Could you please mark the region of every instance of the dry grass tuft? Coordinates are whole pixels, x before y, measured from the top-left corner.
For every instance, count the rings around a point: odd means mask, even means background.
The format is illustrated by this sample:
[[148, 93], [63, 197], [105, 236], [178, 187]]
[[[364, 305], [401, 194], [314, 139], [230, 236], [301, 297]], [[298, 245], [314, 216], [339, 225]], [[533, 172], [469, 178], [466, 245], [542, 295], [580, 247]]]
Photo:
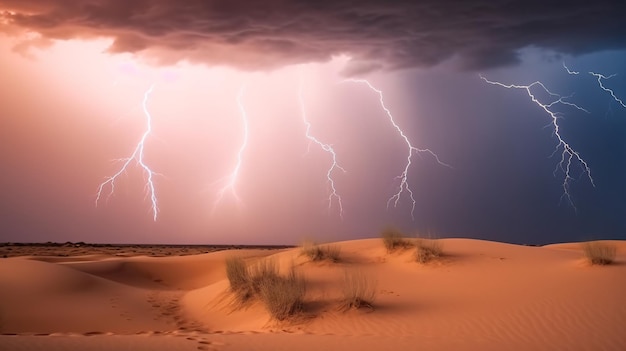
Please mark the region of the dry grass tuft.
[[344, 277], [342, 291], [342, 298], [340, 301], [340, 309], [342, 310], [357, 309], [365, 307], [372, 308], [376, 295], [376, 284], [361, 271], [350, 271], [346, 270], [344, 273]]
[[261, 287], [264, 284], [278, 280], [279, 276], [279, 271], [275, 261], [270, 259], [266, 259], [259, 262], [250, 268], [250, 273], [249, 284], [254, 293], [254, 294], [258, 295], [260, 293]]
[[402, 232], [397, 229], [392, 227], [388, 227], [381, 233], [381, 237], [383, 241], [384, 245], [388, 252], [391, 252], [399, 248], [405, 248], [411, 246], [411, 243], [407, 240]]
[[239, 302], [247, 302], [253, 295], [253, 290], [252, 290], [250, 273], [243, 259], [239, 257], [230, 257], [226, 259], [226, 269], [227, 277], [229, 281], [231, 290], [236, 296]]
[[335, 263], [340, 261], [340, 248], [335, 245], [328, 245], [322, 246], [317, 244], [313, 242], [304, 242], [301, 247], [301, 254], [306, 256], [312, 261], [322, 261], [326, 260]]
[[304, 278], [296, 273], [294, 267], [291, 267], [290, 272], [285, 276], [280, 276], [277, 264], [272, 260], [263, 260], [251, 267], [247, 267], [243, 259], [235, 257], [226, 259], [226, 269], [231, 289], [237, 298], [238, 302], [242, 304], [251, 300], [257, 298], [262, 302], [272, 317], [277, 320], [282, 321], [302, 311], [303, 301], [306, 290], [306, 283]]
[[443, 252], [443, 244], [439, 240], [433, 239], [427, 239], [417, 238], [415, 242], [416, 249], [415, 256], [418, 263], [424, 264], [436, 259], [442, 256]]
[[596, 242], [586, 242], [582, 244], [583, 251], [588, 261], [593, 265], [608, 265], [614, 262], [617, 250], [617, 248], [615, 245], [594, 241]]
[[260, 281], [260, 286], [259, 297], [272, 317], [277, 320], [282, 321], [290, 317], [295, 315], [303, 310], [303, 302], [306, 291], [306, 283], [304, 277], [296, 273], [293, 266], [287, 276], [275, 276], [270, 279], [265, 279]]

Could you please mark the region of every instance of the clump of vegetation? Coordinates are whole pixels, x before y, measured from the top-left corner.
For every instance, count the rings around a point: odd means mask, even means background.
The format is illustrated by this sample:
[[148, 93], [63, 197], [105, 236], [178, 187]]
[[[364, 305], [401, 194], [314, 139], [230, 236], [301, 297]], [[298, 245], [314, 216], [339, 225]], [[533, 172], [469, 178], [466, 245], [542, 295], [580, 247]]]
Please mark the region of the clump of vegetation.
[[384, 245], [388, 252], [391, 252], [399, 248], [405, 248], [411, 246], [411, 243], [407, 240], [402, 232], [397, 229], [392, 227], [388, 227], [381, 233], [381, 237], [383, 241]]
[[226, 272], [230, 285], [231, 290], [236, 296], [238, 300], [242, 303], [247, 301], [253, 297], [254, 292], [252, 284], [251, 285], [252, 280], [247, 266], [243, 259], [239, 257], [230, 257], [226, 259]]
[[340, 261], [340, 248], [335, 245], [326, 245], [322, 246], [311, 241], [307, 241], [302, 244], [301, 249], [301, 254], [308, 257], [312, 261], [322, 261], [326, 260], [335, 263]]
[[594, 241], [596, 242], [587, 242], [582, 244], [583, 251], [588, 261], [593, 265], [608, 265], [614, 262], [617, 250], [617, 248], [615, 245]]
[[424, 264], [436, 259], [442, 256], [443, 251], [443, 247], [442, 243], [438, 240], [434, 239], [427, 239], [417, 238], [415, 242], [416, 251], [415, 253], [416, 261], [422, 264]]
[[250, 288], [256, 295], [260, 294], [261, 286], [269, 282], [273, 282], [279, 279], [279, 271], [277, 266], [274, 260], [269, 259], [265, 259], [260, 261], [249, 269], [249, 282]]
[[373, 308], [373, 303], [376, 296], [375, 283], [361, 271], [351, 271], [345, 270], [342, 289], [342, 297], [340, 301], [340, 309], [344, 310], [357, 309], [365, 307], [369, 308]]
[[277, 320], [282, 321], [302, 311], [304, 297], [306, 290], [306, 283], [304, 277], [296, 273], [294, 268], [292, 267], [286, 277], [277, 275], [272, 278], [260, 280], [259, 291], [259, 295], [261, 300], [272, 317]]
[[235, 295], [240, 303], [244, 303], [256, 298], [260, 300], [274, 319], [281, 321], [302, 311], [304, 297], [306, 290], [306, 283], [304, 278], [295, 272], [295, 268], [291, 267], [289, 273], [285, 276], [280, 275], [275, 261], [271, 260], [262, 260], [257, 264], [249, 268], [241, 258], [234, 257], [226, 260], [226, 264], [227, 276], [230, 284], [231, 290]]

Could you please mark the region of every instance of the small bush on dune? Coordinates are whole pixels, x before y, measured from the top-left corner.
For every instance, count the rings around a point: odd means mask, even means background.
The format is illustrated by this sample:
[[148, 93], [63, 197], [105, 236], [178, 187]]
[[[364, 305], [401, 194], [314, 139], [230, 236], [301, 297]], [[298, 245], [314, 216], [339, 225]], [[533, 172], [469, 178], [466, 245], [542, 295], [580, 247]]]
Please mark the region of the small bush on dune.
[[390, 227], [382, 231], [381, 235], [384, 245], [388, 252], [391, 252], [399, 248], [403, 248], [408, 247], [411, 245], [409, 241], [405, 239], [405, 236], [397, 229]]
[[243, 259], [239, 257], [230, 257], [226, 259], [226, 272], [232, 292], [236, 295], [240, 302], [244, 302], [252, 297], [253, 293], [251, 289], [252, 288], [251, 283], [250, 273]]
[[261, 300], [272, 317], [280, 321], [284, 320], [302, 311], [303, 305], [303, 301], [306, 290], [306, 283], [303, 277], [295, 272], [293, 266], [287, 276], [277, 276], [271, 279], [260, 281], [260, 288], [259, 295]]
[[373, 308], [373, 304], [376, 294], [375, 287], [375, 283], [363, 273], [359, 271], [350, 271], [346, 270], [344, 273], [344, 277], [342, 289], [342, 298], [340, 302], [340, 309], [344, 310], [353, 309], [357, 309], [365, 307]]
[[587, 242], [582, 245], [584, 254], [589, 262], [594, 265], [607, 265], [613, 263], [616, 255], [617, 249], [615, 245], [599, 242]]
[[417, 238], [415, 243], [416, 249], [415, 255], [416, 257], [416, 261], [423, 264], [427, 263], [442, 256], [443, 251], [443, 247], [442, 243], [438, 240], [434, 239], [427, 239]]
[[325, 253], [325, 257], [329, 260], [333, 262], [339, 262], [340, 260], [340, 254], [341, 250], [339, 246], [333, 245], [328, 245], [323, 249]]
[[304, 296], [306, 291], [306, 286], [304, 278], [296, 273], [293, 266], [287, 276], [281, 276], [274, 260], [263, 260], [253, 266], [248, 268], [243, 259], [235, 257], [226, 259], [226, 270], [231, 289], [240, 303], [244, 303], [254, 298], [258, 298], [264, 305], [272, 317], [280, 321], [284, 320], [302, 310]]
[[279, 271], [277, 266], [274, 260], [267, 259], [259, 262], [255, 265], [250, 268], [250, 284], [255, 293], [258, 294], [260, 293], [261, 285], [271, 282], [279, 280]]
[[333, 245], [328, 245], [322, 246], [317, 244], [313, 242], [304, 242], [301, 247], [301, 254], [306, 256], [312, 261], [320, 261], [327, 260], [333, 262], [339, 262], [340, 258], [340, 247]]

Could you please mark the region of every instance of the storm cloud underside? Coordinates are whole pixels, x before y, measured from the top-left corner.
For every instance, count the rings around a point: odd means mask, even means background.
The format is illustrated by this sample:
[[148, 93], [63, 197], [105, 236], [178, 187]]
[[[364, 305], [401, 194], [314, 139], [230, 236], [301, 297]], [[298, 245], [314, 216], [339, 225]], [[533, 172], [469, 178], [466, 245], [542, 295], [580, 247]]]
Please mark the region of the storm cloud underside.
[[45, 44], [50, 39], [88, 39], [101, 37], [114, 39], [109, 49], [113, 53], [128, 52], [138, 54], [159, 64], [169, 64], [184, 60], [212, 65], [226, 65], [249, 70], [271, 69], [290, 64], [329, 60], [334, 55], [346, 54], [353, 59], [346, 73], [356, 74], [377, 69], [395, 69], [433, 66], [451, 59], [462, 69], [479, 70], [518, 63], [520, 49], [534, 47], [565, 54], [581, 54], [605, 50], [626, 48], [626, 3], [622, 1], [497, 1], [429, 0], [425, 1], [341, 0], [304, 1], [192, 0], [181, 2], [165, 0], [100, 0], [78, 1], [52, 0], [0, 0], [0, 30], [14, 34], [34, 32], [41, 36], [23, 41], [18, 47], [23, 49], [31, 45]]

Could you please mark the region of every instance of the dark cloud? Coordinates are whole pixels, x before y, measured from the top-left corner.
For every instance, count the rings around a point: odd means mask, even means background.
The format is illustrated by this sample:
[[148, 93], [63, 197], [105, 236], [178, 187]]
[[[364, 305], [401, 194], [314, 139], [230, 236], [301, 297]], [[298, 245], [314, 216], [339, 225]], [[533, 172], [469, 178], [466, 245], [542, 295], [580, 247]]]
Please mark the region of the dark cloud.
[[357, 63], [351, 71], [385, 68], [428, 67], [452, 59], [467, 69], [481, 69], [516, 63], [520, 48], [537, 47], [568, 54], [578, 54], [610, 49], [626, 49], [626, 2], [601, 0], [548, 1], [520, 0], [403, 0], [268, 0], [260, 1], [238, 0], [190, 0], [182, 1], [160, 0], [0, 0], [2, 30], [9, 32], [24, 30], [38, 32], [46, 39], [109, 37], [115, 39], [109, 51], [139, 53], [162, 62], [175, 62], [183, 59], [210, 64], [224, 64], [249, 69], [262, 69], [297, 63], [328, 60], [332, 55], [349, 54]]

